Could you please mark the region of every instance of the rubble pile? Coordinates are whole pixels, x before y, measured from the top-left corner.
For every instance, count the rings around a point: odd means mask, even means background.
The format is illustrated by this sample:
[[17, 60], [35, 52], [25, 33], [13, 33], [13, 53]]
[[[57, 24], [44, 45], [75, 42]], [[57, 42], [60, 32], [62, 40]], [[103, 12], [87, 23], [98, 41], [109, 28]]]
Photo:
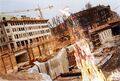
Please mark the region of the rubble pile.
[[113, 54], [111, 58], [104, 64], [103, 64], [101, 68], [102, 68], [102, 70], [109, 72], [114, 70], [120, 67], [120, 53], [118, 48], [116, 48], [116, 50]]
[[117, 68], [115, 71], [111, 73], [111, 75], [106, 79], [109, 81], [120, 81], [120, 72]]

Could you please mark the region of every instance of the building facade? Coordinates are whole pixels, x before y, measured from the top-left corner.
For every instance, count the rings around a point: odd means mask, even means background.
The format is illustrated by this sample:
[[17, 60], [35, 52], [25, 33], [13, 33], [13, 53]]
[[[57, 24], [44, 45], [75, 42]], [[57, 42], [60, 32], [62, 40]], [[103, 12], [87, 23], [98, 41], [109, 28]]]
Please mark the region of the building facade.
[[0, 73], [7, 73], [16, 72], [18, 69], [15, 57], [14, 53], [10, 51], [9, 47], [8, 49], [7, 40], [7, 36], [5, 32], [4, 25], [3, 27], [4, 23], [3, 25], [2, 21], [0, 21]]
[[[99, 6], [92, 7], [88, 9], [78, 12], [72, 15], [74, 19], [73, 20], [75, 19], [78, 20], [78, 24], [80, 25], [81, 29], [85, 31], [84, 34], [86, 35], [85, 38], [88, 38], [90, 42], [91, 42], [93, 47], [91, 48], [95, 49], [99, 47], [101, 45], [111, 40], [115, 33], [116, 30], [116, 35], [119, 35], [120, 33], [118, 32], [120, 29], [120, 23], [119, 25], [120, 19], [117, 13], [111, 10], [110, 6], [98, 5]], [[82, 34], [81, 36], [83, 36]]]
[[97, 27], [106, 23], [113, 17], [112, 15], [112, 11], [110, 10], [110, 6], [108, 5], [109, 6], [99, 5], [94, 7], [78, 12], [73, 15], [77, 16], [77, 18], [79, 22], [79, 24], [83, 27], [88, 28], [88, 27], [92, 29], [92, 28]]
[[5, 16], [0, 22], [0, 50], [1, 52], [5, 50], [9, 50], [10, 52], [14, 53], [17, 65], [18, 64], [20, 64], [26, 62], [30, 62], [40, 57], [47, 55], [52, 54], [52, 49], [51, 45], [52, 45], [51, 41], [52, 41], [51, 31], [48, 26], [47, 21], [49, 20], [45, 19], [40, 19], [32, 18], [24, 16], [20, 18], [18, 18], [14, 17], [9, 20], [6, 20]]

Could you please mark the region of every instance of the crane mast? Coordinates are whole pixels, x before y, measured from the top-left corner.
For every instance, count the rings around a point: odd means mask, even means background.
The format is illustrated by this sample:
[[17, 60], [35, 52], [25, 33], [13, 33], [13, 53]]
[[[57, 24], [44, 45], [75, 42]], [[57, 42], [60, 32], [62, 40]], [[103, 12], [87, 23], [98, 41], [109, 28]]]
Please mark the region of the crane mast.
[[43, 16], [40, 6], [38, 4], [38, 9], [40, 17], [41, 18], [43, 18]]

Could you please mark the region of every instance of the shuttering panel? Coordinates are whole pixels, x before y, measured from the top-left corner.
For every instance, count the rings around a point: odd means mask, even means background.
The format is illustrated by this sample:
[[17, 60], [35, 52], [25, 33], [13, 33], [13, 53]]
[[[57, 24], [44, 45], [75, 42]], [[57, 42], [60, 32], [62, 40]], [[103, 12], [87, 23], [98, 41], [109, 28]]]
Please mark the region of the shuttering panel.
[[47, 73], [45, 65], [45, 63], [40, 63], [39, 66], [41, 74], [42, 73]]
[[61, 59], [60, 59], [62, 63], [63, 71], [64, 73], [69, 71], [69, 68], [68, 70], [69, 66], [68, 60], [67, 57], [67, 51], [66, 53], [65, 49], [62, 49]]
[[51, 69], [54, 67], [51, 67], [51, 61], [48, 61], [49, 71], [49, 73], [52, 79], [54, 79], [56, 77], [55, 74], [54, 69]]
[[45, 62], [46, 71], [49, 76], [50, 74], [50, 67], [48, 62]]
[[64, 49], [61, 53], [57, 53], [59, 54], [50, 60], [48, 62], [47, 60], [46, 69], [48, 72], [49, 70], [48, 74], [52, 77], [50, 78], [54, 79], [62, 73], [68, 72], [69, 71], [68, 67], [69, 68], [67, 57], [65, 50]]
[[39, 69], [41, 73], [46, 73], [51, 76], [52, 79], [54, 79], [62, 73], [68, 72], [69, 71], [69, 67], [68, 63], [67, 54], [65, 50], [64, 50], [60, 52], [54, 57], [45, 62], [39, 63], [38, 62]]
[[59, 68], [58, 70], [59, 64], [59, 62], [53, 58], [54, 59], [49, 60], [48, 63], [49, 70], [49, 74], [53, 80], [54, 79], [57, 77], [58, 73], [60, 70]]

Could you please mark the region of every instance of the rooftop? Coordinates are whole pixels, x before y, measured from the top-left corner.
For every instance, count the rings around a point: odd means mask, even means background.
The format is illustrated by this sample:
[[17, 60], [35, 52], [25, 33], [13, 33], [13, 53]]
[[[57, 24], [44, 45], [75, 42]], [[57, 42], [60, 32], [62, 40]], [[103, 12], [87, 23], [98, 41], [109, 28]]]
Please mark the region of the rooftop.
[[73, 14], [77, 14], [75, 15], [82, 13], [80, 14], [85, 13], [89, 11], [97, 9], [97, 10], [101, 10], [106, 8], [110, 8], [109, 4], [108, 6], [101, 5], [100, 5], [93, 7], [80, 11], [76, 13]]
[[0, 22], [4, 22], [3, 20], [5, 20], [5, 22], [17, 22], [19, 21], [19, 22], [32, 21], [46, 21], [47, 23], [48, 19], [40, 18], [38, 17], [34, 18], [23, 16], [19, 17], [11, 16], [0, 16], [1, 17], [3, 18], [0, 18]]

